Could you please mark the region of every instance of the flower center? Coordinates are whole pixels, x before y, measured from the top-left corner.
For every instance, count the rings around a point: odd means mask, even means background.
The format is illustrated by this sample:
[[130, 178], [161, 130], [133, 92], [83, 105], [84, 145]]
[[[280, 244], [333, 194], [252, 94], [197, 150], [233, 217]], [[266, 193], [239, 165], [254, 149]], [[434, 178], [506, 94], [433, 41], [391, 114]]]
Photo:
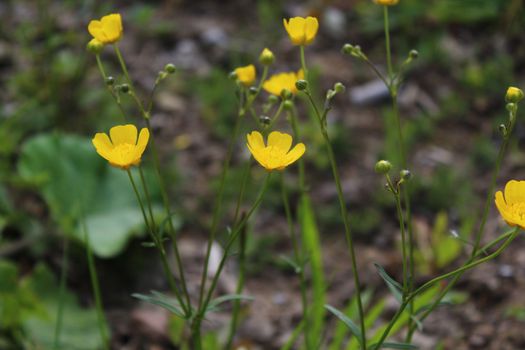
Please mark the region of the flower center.
[[135, 154], [136, 145], [126, 143], [115, 145], [112, 151], [112, 155], [114, 156], [116, 160], [118, 160], [123, 163], [131, 161]]
[[521, 202], [517, 203], [514, 203], [510, 205], [510, 208], [512, 212], [516, 215], [518, 215], [521, 219], [525, 219], [525, 202]]

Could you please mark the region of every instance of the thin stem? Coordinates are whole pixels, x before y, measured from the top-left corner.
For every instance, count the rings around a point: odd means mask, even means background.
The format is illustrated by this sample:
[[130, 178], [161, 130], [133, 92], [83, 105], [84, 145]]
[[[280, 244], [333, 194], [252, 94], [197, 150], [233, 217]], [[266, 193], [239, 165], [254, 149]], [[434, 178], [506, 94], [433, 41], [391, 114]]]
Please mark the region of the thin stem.
[[234, 225], [234, 227], [237, 222], [240, 210], [241, 204], [243, 200], [245, 189], [248, 181], [251, 165], [251, 158], [252, 160], [251, 156], [246, 162], [245, 167], [243, 174], [241, 185], [238, 196], [235, 209], [233, 221]]
[[63, 253], [61, 265], [61, 269], [59, 291], [59, 297], [57, 309], [57, 314], [55, 328], [53, 345], [53, 349], [56, 350], [60, 349], [60, 338], [63, 322], [63, 316], [65, 293], [67, 272], [68, 266], [68, 248], [69, 244], [68, 239], [64, 236], [63, 247]]
[[392, 328], [406, 307], [417, 295], [426, 290], [436, 283], [447, 278], [461, 274], [470, 269], [476, 266], [495, 258], [501, 254], [505, 249], [518, 235], [520, 229], [518, 226], [503, 244], [493, 253], [476, 261], [469, 263], [457, 269], [443, 275], [437, 277], [429, 281], [418, 288], [413, 292], [401, 303], [400, 307], [389, 323], [378, 342], [377, 342], [374, 349], [380, 349], [382, 344], [383, 344]]
[[306, 65], [305, 54], [305, 49], [304, 45], [301, 45], [300, 48], [300, 54], [301, 66], [304, 74], [304, 78], [307, 82], [308, 80], [308, 70]]
[[387, 182], [395, 198], [396, 207], [399, 223], [401, 234], [402, 256], [403, 290], [403, 299], [407, 295], [408, 289], [408, 272], [407, 265], [406, 238], [405, 225], [402, 207], [401, 206], [401, 200], [399, 190], [399, 186], [394, 186], [389, 175], [387, 173], [386, 176]]
[[[146, 183], [143, 171], [141, 166], [138, 167], [142, 186], [146, 197], [146, 201], [150, 217], [150, 222], [152, 226], [152, 230], [156, 232], [156, 226], [153, 213], [150, 194], [149, 193], [148, 187]], [[161, 239], [161, 237], [158, 238]]]
[[104, 349], [109, 350], [109, 337], [107, 333], [107, 321], [105, 317], [104, 312], [101, 295], [99, 281], [93, 255], [87, 227], [85, 221], [84, 217], [81, 218], [82, 226], [84, 233], [84, 239], [86, 247], [86, 253], [87, 257], [90, 276], [93, 292], [95, 299], [96, 310], [97, 314], [97, 318], [100, 334], [102, 341]]
[[294, 260], [299, 269], [295, 272], [299, 274], [302, 308], [302, 320], [304, 323], [303, 331], [305, 344], [307, 349], [311, 349], [313, 348], [310, 342], [310, 337], [308, 337], [309, 324], [308, 317], [308, 302], [306, 292], [306, 286], [304, 272], [304, 260], [302, 251], [299, 247], [299, 242], [296, 231], [294, 228], [294, 224], [292, 216], [284, 179], [284, 173], [281, 174], [281, 193], [291, 239], [294, 253]]
[[104, 85], [105, 85], [108, 91], [116, 103], [121, 112], [122, 118], [123, 116], [124, 121], [127, 121], [126, 114], [121, 103], [119, 98], [113, 90], [106, 82], [107, 78], [102, 62], [99, 55], [98, 54], [94, 57], [96, 57], [97, 65], [100, 72], [102, 76], [104, 81]]
[[244, 114], [239, 113], [237, 117], [231, 139], [230, 140], [226, 156], [221, 174], [218, 193], [215, 201], [210, 231], [210, 235], [208, 242], [202, 275], [199, 295], [198, 310], [202, 309], [202, 303], [203, 303], [206, 285], [206, 280], [208, 272], [208, 267], [212, 246], [216, 236], [222, 204], [223, 197], [227, 174], [229, 169], [235, 143]]
[[[247, 238], [246, 233], [246, 226], [241, 231], [240, 235], [239, 244], [239, 276], [236, 289], [236, 294], [239, 295], [243, 292], [246, 270], [246, 242]], [[240, 298], [233, 301], [232, 319], [230, 325], [230, 329], [227, 343], [224, 350], [228, 350], [232, 348], [233, 341], [234, 337], [238, 324], [240, 311], [241, 302]]]
[[181, 296], [175, 280], [168, 263], [164, 247], [152, 229], [152, 227], [148, 220], [144, 206], [138, 190], [130, 170], [127, 168], [127, 173], [131, 184], [135, 194], [143, 216], [143, 219], [146, 225], [148, 233], [153, 241], [159, 252], [161, 257], [161, 261], [163, 268], [165, 274], [167, 278], [171, 289], [175, 295], [179, 303], [183, 309], [186, 315], [189, 315], [191, 310], [191, 306], [184, 303]]
[[363, 350], [366, 350], [366, 332], [364, 314], [364, 310], [361, 297], [361, 291], [359, 274], [357, 264], [353, 239], [348, 218], [348, 212], [342, 189], [339, 173], [333, 150], [328, 133], [325, 126], [326, 122], [326, 115], [327, 111], [326, 108], [321, 116], [319, 110], [315, 104], [309, 90], [303, 91], [306, 93], [318, 119], [330, 162], [333, 176], [336, 186], [341, 215], [342, 216], [345, 230], [345, 235], [348, 246], [351, 259], [353, 275], [356, 292], [357, 303], [360, 321], [361, 333], [362, 337], [361, 341], [363, 345]]
[[[499, 149], [495, 165], [494, 171], [492, 175], [490, 186], [486, 198], [484, 208], [482, 213], [480, 225], [476, 233], [474, 246], [470, 257], [465, 264], [471, 263], [479, 254], [480, 249], [479, 248], [490, 208], [493, 198], [497, 179], [505, 153], [507, 147], [513, 131], [517, 113], [517, 109], [515, 109], [510, 111], [510, 119], [508, 131], [503, 137], [503, 141]], [[453, 287], [461, 277], [462, 273], [453, 278], [436, 299], [429, 309], [424, 312], [419, 318], [421, 322], [428, 317], [440, 303], [441, 301]], [[411, 340], [412, 336], [416, 329], [415, 325], [411, 326], [407, 335], [407, 339]], [[486, 249], [481, 249], [482, 254]]]
[[268, 188], [271, 172], [269, 172], [267, 176], [262, 189], [253, 205], [230, 235], [224, 249], [223, 255], [213, 278], [209, 289], [207, 295], [193, 320], [192, 327], [191, 326], [194, 342], [194, 346], [200, 347], [200, 338], [196, 335], [200, 334], [200, 326], [212, 296], [223, 268], [228, 257], [230, 249], [233, 244], [246, 223], [260, 204]]
[[388, 6], [383, 6], [384, 22], [385, 39], [387, 59], [388, 73], [390, 85], [391, 85], [393, 76], [393, 73], [391, 57], [391, 49], [390, 42], [389, 25]]

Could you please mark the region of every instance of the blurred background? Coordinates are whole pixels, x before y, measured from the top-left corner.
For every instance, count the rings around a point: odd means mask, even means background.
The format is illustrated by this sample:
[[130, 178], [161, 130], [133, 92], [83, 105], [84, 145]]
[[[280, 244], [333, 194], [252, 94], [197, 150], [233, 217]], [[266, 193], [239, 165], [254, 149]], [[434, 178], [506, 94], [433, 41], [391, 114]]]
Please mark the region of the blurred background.
[[[255, 1], [103, 1], [5, 0], [0, 3], [0, 279], [0, 349], [51, 349], [56, 319], [59, 278], [65, 255], [67, 271], [62, 343], [64, 349], [97, 349], [100, 344], [85, 252], [83, 222], [87, 226], [99, 274], [103, 300], [112, 336], [112, 349], [178, 349], [182, 323], [165, 310], [141, 303], [130, 294], [168, 290], [155, 250], [141, 245], [146, 239], [141, 217], [125, 173], [109, 167], [95, 152], [89, 139], [95, 134], [123, 121], [99, 74], [94, 56], [84, 49], [90, 38], [86, 28], [89, 21], [114, 12], [122, 13], [124, 32], [120, 47], [140, 96], [147, 100], [158, 72], [168, 63], [176, 64], [177, 73], [163, 81], [154, 98], [152, 122], [174, 211], [180, 247], [191, 290], [197, 292], [213, 204], [227, 144], [237, 112], [236, 86], [227, 76], [235, 67], [255, 63], [262, 48], [269, 47], [277, 57], [271, 73], [299, 69], [299, 50], [291, 45], [282, 25], [282, 17], [317, 15], [321, 32], [306, 53], [318, 100], [339, 80], [348, 88], [336, 98], [328, 120], [356, 238], [360, 272], [372, 305], [379, 305], [385, 321], [398, 307], [372, 264], [378, 261], [393, 276], [400, 280], [399, 232], [393, 199], [372, 167], [378, 159], [388, 159], [400, 171], [395, 123], [387, 91], [365, 64], [339, 52], [344, 43], [358, 44], [382, 72], [386, 70], [382, 9], [369, 0]], [[409, 154], [413, 224], [417, 232], [418, 284], [463, 262], [471, 247], [452, 236], [451, 230], [467, 240], [478, 225], [501, 138], [497, 126], [507, 120], [504, 97], [508, 85], [522, 87], [525, 79], [524, 5], [522, 0], [403, 0], [390, 10], [393, 62], [397, 68], [414, 48], [420, 56], [409, 68], [399, 98], [405, 138]], [[524, 240], [518, 238], [501, 257], [466, 274], [449, 298], [455, 305], [441, 308], [427, 319], [413, 341], [423, 349], [525, 349], [525, 268]], [[277, 180], [249, 225], [246, 292], [256, 300], [244, 304], [237, 341], [250, 349], [278, 349], [290, 336], [300, 320], [301, 308], [297, 276], [281, 257], [293, 254]], [[319, 230], [327, 302], [343, 309], [352, 298], [354, 289], [336, 193], [320, 135], [303, 100], [298, 97], [303, 142], [307, 144], [306, 162], [308, 183]], [[523, 179], [525, 128], [520, 110], [515, 132], [498, 180], [498, 189], [511, 179]], [[227, 180], [221, 232], [225, 232], [232, 214], [245, 159], [249, 158], [242, 136], [235, 150], [232, 169]], [[226, 310], [210, 315], [204, 326], [209, 339], [223, 339], [230, 311]], [[219, 283], [218, 293], [232, 293], [236, 287], [237, 267], [233, 257]], [[253, 166], [244, 207], [249, 208], [261, 184], [265, 171]], [[483, 241], [491, 240], [508, 229], [492, 208]], [[107, 47], [101, 56], [108, 74], [122, 81], [114, 51]], [[325, 345], [335, 335], [338, 323], [331, 314], [326, 317]], [[141, 126], [140, 117], [129, 97], [121, 99], [131, 120]], [[297, 190], [297, 166], [286, 170], [286, 181]], [[245, 120], [245, 133], [257, 127], [250, 118]], [[291, 132], [283, 117], [277, 128]], [[152, 160], [146, 156], [143, 167], [152, 170]], [[221, 254], [220, 239], [214, 247], [215, 257]]]

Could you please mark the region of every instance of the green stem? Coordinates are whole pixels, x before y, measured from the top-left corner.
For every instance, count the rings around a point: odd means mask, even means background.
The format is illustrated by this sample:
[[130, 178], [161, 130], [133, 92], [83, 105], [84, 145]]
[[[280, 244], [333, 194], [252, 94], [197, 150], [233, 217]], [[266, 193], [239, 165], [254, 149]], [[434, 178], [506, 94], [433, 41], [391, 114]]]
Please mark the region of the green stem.
[[306, 65], [305, 54], [305, 49], [304, 45], [301, 45], [300, 48], [300, 54], [301, 66], [304, 74], [304, 78], [307, 82], [308, 80], [308, 70]]
[[[243, 292], [245, 278], [246, 268], [246, 226], [241, 231], [240, 235], [239, 244], [239, 276], [236, 289], [236, 294], [239, 295]], [[232, 319], [230, 325], [228, 340], [224, 350], [228, 350], [232, 348], [233, 341], [236, 330], [238, 325], [240, 310], [241, 302], [239, 298], [233, 302]]]
[[[157, 233], [156, 229], [156, 225], [152, 208], [151, 199], [149, 192], [148, 187], [146, 183], [142, 168], [140, 165], [139, 168], [138, 166], [142, 186], [146, 197], [146, 201], [150, 217], [150, 222], [152, 226], [152, 230]], [[160, 240], [163, 237], [159, 237]]]
[[88, 263], [89, 272], [96, 306], [97, 318], [100, 334], [102, 341], [104, 349], [109, 350], [109, 337], [107, 333], [107, 321], [104, 315], [104, 311], [102, 301], [98, 276], [95, 264], [90, 241], [89, 239], [88, 230], [84, 219], [82, 216], [82, 225], [84, 233], [84, 239], [86, 247], [86, 252]]
[[66, 237], [64, 237], [63, 248], [63, 253], [61, 265], [61, 269], [59, 291], [59, 297], [57, 309], [57, 314], [55, 328], [53, 345], [53, 349], [56, 350], [60, 349], [60, 338], [63, 322], [64, 301], [65, 297], [66, 280], [68, 265], [68, 249], [69, 243]]
[[222, 203], [223, 197], [227, 174], [229, 169], [234, 147], [239, 131], [241, 123], [243, 119], [244, 113], [239, 113], [237, 117], [231, 139], [230, 140], [220, 179], [219, 190], [215, 201], [210, 232], [210, 238], [209, 236], [201, 280], [199, 295], [198, 310], [202, 309], [202, 305], [204, 298], [210, 256], [213, 243], [214, 243], [218, 226], [220, 214], [222, 207]]
[[407, 267], [406, 236], [405, 225], [399, 190], [400, 190], [399, 186], [394, 186], [389, 175], [387, 173], [386, 176], [387, 182], [395, 198], [396, 207], [399, 223], [401, 234], [402, 253], [403, 287], [403, 298], [405, 298], [408, 292], [408, 271]]
[[234, 226], [236, 225], [240, 211], [241, 204], [243, 200], [245, 190], [249, 176], [251, 165], [251, 158], [252, 160], [251, 156], [246, 162], [245, 168], [243, 174], [242, 183], [241, 181], [241, 186], [237, 200], [233, 220]]
[[318, 119], [331, 166], [333, 176], [336, 186], [341, 215], [342, 216], [345, 230], [345, 235], [348, 246], [351, 259], [353, 275], [356, 292], [357, 303], [362, 337], [361, 342], [363, 345], [363, 350], [366, 350], [367, 346], [366, 341], [366, 332], [364, 310], [361, 295], [361, 290], [359, 274], [357, 264], [353, 238], [348, 217], [348, 212], [342, 189], [339, 172], [326, 126], [326, 116], [327, 110], [325, 109], [321, 115], [309, 91], [305, 90], [305, 92], [315, 112]]
[[378, 342], [377, 342], [374, 349], [380, 349], [382, 344], [383, 344], [392, 328], [406, 307], [416, 296], [429, 288], [436, 283], [447, 278], [461, 274], [470, 269], [476, 266], [495, 258], [501, 254], [505, 249], [518, 235], [520, 229], [518, 226], [508, 237], [508, 239], [493, 253], [485, 257], [470, 263], [464, 265], [457, 269], [443, 275], [437, 277], [427, 282], [418, 288], [413, 292], [401, 303], [400, 307], [389, 323]]
[[160, 254], [162, 266], [170, 287], [184, 311], [186, 315], [190, 314], [191, 309], [187, 309], [192, 306], [184, 304], [175, 280], [170, 268], [166, 255], [163, 244], [159, 240], [155, 233], [152, 229], [152, 227], [148, 220], [144, 206], [138, 190], [130, 170], [126, 169], [127, 173], [141, 210], [142, 215], [149, 234]]
[[302, 251], [299, 247], [299, 242], [296, 231], [294, 228], [294, 224], [292, 216], [284, 179], [284, 172], [281, 175], [281, 190], [283, 203], [287, 220], [294, 253], [295, 264], [299, 267], [295, 272], [299, 274], [302, 309], [302, 320], [304, 323], [303, 331], [305, 344], [307, 349], [313, 349], [312, 345], [308, 336], [309, 325], [308, 316], [308, 304], [306, 292], [306, 286], [304, 272], [304, 260]]
[[393, 72], [391, 57], [390, 35], [389, 30], [389, 25], [388, 6], [383, 6], [384, 22], [385, 41], [386, 45], [387, 62], [389, 81], [389, 86], [392, 84]]
[[[494, 171], [492, 175], [490, 186], [487, 195], [482, 213], [480, 226], [476, 232], [475, 241], [471, 256], [464, 265], [471, 263], [478, 255], [479, 251], [479, 247], [489, 213], [490, 207], [492, 203], [497, 179], [505, 153], [509, 141], [515, 124], [514, 122], [516, 118], [516, 110], [513, 111], [511, 111], [511, 115], [508, 132], [504, 137], [503, 142], [500, 147], [496, 161]], [[440, 303], [441, 301], [453, 287], [461, 277], [462, 273], [453, 278], [436, 299], [429, 309], [422, 314], [419, 319], [421, 322], [428, 317]], [[407, 339], [410, 341], [416, 329], [416, 325], [412, 325], [407, 334]], [[481, 250], [483, 253], [484, 249]]]
[[[230, 249], [233, 244], [246, 223], [260, 204], [268, 188], [271, 172], [269, 172], [267, 176], [262, 189], [253, 205], [236, 227], [230, 235], [224, 249], [223, 255], [213, 278], [209, 289], [207, 295], [194, 318], [191, 326], [192, 332], [192, 339], [196, 342], [200, 343], [200, 337], [197, 335], [200, 334], [200, 325], [206, 313], [208, 305], [211, 300], [211, 298], [216, 287], [221, 273], [229, 254]], [[194, 344], [193, 345], [199, 348], [200, 344]]]
[[104, 81], [104, 85], [105, 85], [108, 91], [116, 103], [118, 107], [125, 122], [127, 122], [126, 114], [121, 103], [119, 98], [110, 86], [106, 84], [107, 77], [101, 60], [99, 55], [98, 54], [94, 57], [96, 57], [97, 65], [100, 72], [102, 76]]

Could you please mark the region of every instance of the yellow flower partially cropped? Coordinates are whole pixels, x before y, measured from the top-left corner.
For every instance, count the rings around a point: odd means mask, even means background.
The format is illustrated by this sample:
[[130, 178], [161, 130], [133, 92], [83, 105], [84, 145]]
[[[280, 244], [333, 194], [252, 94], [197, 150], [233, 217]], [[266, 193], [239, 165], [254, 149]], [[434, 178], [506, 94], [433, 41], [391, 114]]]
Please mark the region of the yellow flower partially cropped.
[[373, 0], [375, 3], [380, 5], [387, 6], [392, 6], [398, 4], [399, 0]]
[[504, 195], [501, 190], [495, 193], [495, 203], [500, 214], [509, 226], [518, 226], [525, 229], [525, 181], [510, 180], [506, 185], [504, 191]]
[[254, 131], [247, 135], [247, 145], [254, 158], [268, 171], [277, 170], [282, 170], [287, 166], [299, 159], [305, 153], [305, 145], [302, 143], [298, 143], [294, 148], [290, 150], [292, 143], [292, 136], [288, 134], [275, 131], [271, 132], [268, 137], [268, 146], [264, 144], [263, 136], [258, 131]]
[[294, 45], [309, 45], [314, 39], [317, 33], [319, 25], [317, 18], [308, 16], [310, 17], [303, 18], [305, 17], [295, 17], [288, 19], [290, 20], [283, 19], [283, 23], [286, 30], [288, 34], [290, 39]]
[[149, 138], [149, 132], [147, 128], [142, 128], [137, 140], [137, 128], [131, 124], [114, 126], [110, 130], [110, 137], [105, 133], [97, 133], [92, 140], [92, 142], [98, 154], [109, 162], [113, 166], [126, 170], [135, 165], [139, 165], [141, 160], [142, 155], [147, 145]]
[[252, 86], [256, 78], [256, 70], [254, 64], [249, 64], [251, 65], [236, 68], [235, 71], [234, 71], [236, 75], [238, 80], [245, 86]]
[[89, 33], [97, 40], [104, 44], [110, 44], [114, 43], [118, 41], [122, 38], [123, 32], [122, 22], [120, 14], [112, 14], [104, 16], [99, 20], [93, 20], [89, 22], [88, 29]]
[[293, 72], [280, 73], [273, 75], [267, 80], [263, 84], [263, 89], [269, 93], [278, 96], [280, 96], [283, 90], [289, 90], [293, 94], [297, 94], [297, 89], [295, 83], [299, 80], [304, 79], [304, 73], [301, 69], [297, 73]]

